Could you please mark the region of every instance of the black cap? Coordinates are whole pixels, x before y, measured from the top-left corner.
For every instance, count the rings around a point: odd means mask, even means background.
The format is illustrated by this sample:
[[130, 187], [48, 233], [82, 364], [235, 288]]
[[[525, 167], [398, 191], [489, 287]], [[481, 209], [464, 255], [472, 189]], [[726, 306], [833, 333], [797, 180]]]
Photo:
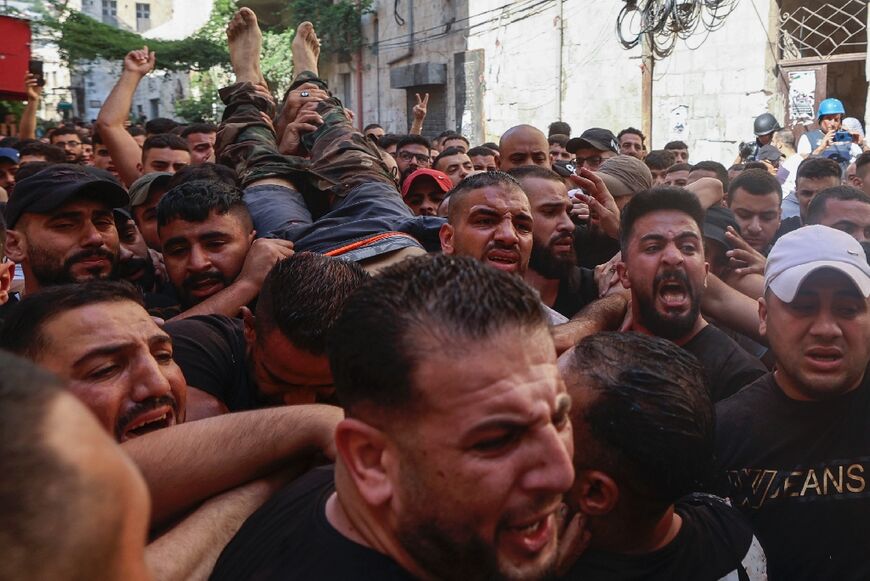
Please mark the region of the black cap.
[[76, 196], [83, 195], [102, 200], [111, 208], [122, 207], [129, 204], [129, 198], [124, 188], [115, 181], [105, 177], [108, 173], [97, 169], [71, 164], [54, 164], [39, 172], [18, 182], [6, 208], [5, 215], [8, 229], [14, 228], [19, 218], [26, 213], [35, 213], [44, 214], [52, 212]]
[[617, 153], [619, 152], [616, 138], [613, 133], [609, 130], [601, 128], [590, 128], [583, 132], [580, 137], [576, 137], [569, 140], [566, 145], [566, 151], [573, 153], [582, 148], [591, 148], [602, 151], [611, 151]]
[[740, 231], [739, 226], [732, 211], [728, 208], [720, 206], [714, 206], [709, 208], [706, 212], [703, 228], [703, 236], [719, 242], [728, 249], [733, 248], [725, 235], [728, 226], [731, 226], [739, 235]]
[[773, 162], [778, 161], [782, 158], [781, 152], [774, 146], [769, 144], [760, 148], [756, 154], [755, 159], [759, 161], [766, 160]]

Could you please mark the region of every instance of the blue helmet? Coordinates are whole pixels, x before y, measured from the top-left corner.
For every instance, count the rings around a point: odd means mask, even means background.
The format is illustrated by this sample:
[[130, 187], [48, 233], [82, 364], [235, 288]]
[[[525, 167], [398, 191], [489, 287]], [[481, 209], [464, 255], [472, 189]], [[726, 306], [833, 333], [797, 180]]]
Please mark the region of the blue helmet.
[[819, 106], [818, 113], [818, 119], [826, 115], [845, 114], [844, 106], [840, 100], [833, 98], [829, 98], [822, 101]]

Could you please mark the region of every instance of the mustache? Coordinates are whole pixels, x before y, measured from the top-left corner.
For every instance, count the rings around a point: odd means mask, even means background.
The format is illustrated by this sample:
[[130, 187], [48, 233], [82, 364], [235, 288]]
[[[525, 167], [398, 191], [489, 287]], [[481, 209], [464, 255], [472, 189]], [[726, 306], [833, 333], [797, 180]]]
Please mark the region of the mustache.
[[194, 286], [206, 282], [221, 282], [226, 284], [224, 277], [217, 271], [209, 271], [209, 272], [194, 274], [185, 279], [182, 284], [183, 288], [189, 290]]
[[167, 405], [171, 407], [176, 418], [178, 417], [178, 405], [173, 395], [162, 396], [150, 398], [137, 404], [129, 410], [117, 421], [115, 429], [116, 440], [120, 441], [123, 434], [123, 428], [138, 416], [154, 409]]
[[133, 258], [120, 263], [118, 274], [123, 278], [131, 275], [142, 269], [147, 269], [150, 265], [149, 259], [141, 258]]
[[103, 248], [95, 248], [97, 249], [84, 250], [74, 255], [67, 259], [67, 264], [70, 265], [77, 262], [81, 262], [93, 258], [104, 258], [113, 263], [116, 261], [117, 255]]
[[688, 289], [686, 290], [693, 290], [693, 287], [686, 273], [681, 270], [666, 270], [656, 275], [653, 282], [653, 289], [657, 292], [662, 284], [675, 281], [680, 283]]
[[575, 235], [573, 231], [571, 232], [565, 232], [554, 237], [550, 241], [549, 245], [553, 246], [560, 243], [564, 241], [568, 241], [573, 243], [575, 239]]

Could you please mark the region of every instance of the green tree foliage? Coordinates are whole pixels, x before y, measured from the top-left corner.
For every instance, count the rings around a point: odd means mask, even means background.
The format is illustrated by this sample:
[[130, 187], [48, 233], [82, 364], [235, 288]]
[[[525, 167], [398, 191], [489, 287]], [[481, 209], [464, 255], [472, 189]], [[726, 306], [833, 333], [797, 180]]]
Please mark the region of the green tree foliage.
[[341, 61], [347, 61], [365, 42], [361, 26], [361, 16], [372, 11], [372, 0], [337, 0], [333, 2], [326, 2], [322, 0], [290, 0], [285, 10], [287, 21], [297, 23], [310, 20], [314, 25], [318, 35], [322, 42], [322, 54], [335, 56]]

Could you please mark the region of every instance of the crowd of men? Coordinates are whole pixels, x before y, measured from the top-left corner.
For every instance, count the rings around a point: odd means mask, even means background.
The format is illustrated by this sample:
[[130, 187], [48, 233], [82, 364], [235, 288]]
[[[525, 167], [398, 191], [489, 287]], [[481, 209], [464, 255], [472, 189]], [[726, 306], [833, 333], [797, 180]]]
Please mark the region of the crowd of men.
[[127, 125], [133, 93], [157, 61], [147, 48], [132, 51], [94, 126], [61, 126], [37, 141], [34, 116], [41, 89], [31, 77], [20, 137], [0, 141], [0, 183], [5, 193], [0, 268], [0, 576], [4, 579], [511, 579], [868, 579], [870, 564], [863, 551], [870, 536], [870, 265], [870, 151], [837, 99], [821, 102], [817, 129], [799, 137], [766, 112], [755, 120], [756, 142], [742, 145], [733, 165], [693, 160], [688, 145], [678, 141], [649, 152], [641, 130], [590, 128], [573, 137], [567, 123], [512, 126], [497, 142], [474, 145], [457, 132], [422, 136], [430, 95], [418, 95], [409, 134], [390, 134], [374, 123], [357, 132], [351, 115], [318, 75], [319, 41], [311, 23], [300, 23], [291, 47], [296, 78], [280, 102], [272, 96], [260, 71], [261, 36], [255, 13], [243, 7], [226, 28], [236, 82], [219, 92], [226, 107], [220, 127], [152, 119], [141, 130]]

